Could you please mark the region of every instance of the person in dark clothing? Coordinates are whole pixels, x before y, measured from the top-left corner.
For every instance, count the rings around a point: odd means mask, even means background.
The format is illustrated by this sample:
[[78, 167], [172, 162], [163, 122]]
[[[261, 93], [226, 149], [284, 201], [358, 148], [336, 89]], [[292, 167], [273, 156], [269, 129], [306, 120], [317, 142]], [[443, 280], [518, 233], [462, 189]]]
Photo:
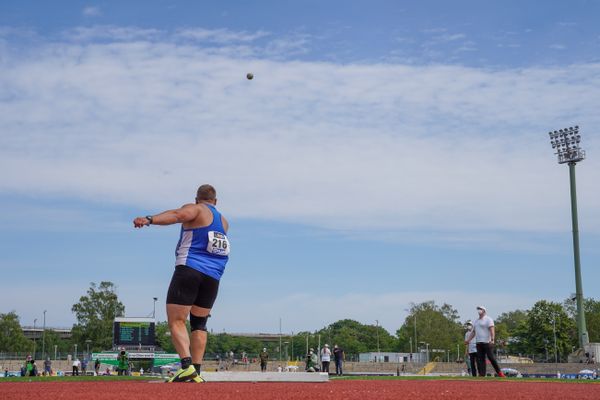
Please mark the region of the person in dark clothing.
[[336, 375], [343, 375], [343, 366], [344, 358], [345, 358], [343, 349], [339, 347], [335, 343], [333, 352], [336, 370]]
[[269, 355], [266, 348], [263, 348], [263, 350], [259, 355], [260, 360], [261, 372], [266, 372], [267, 368], [268, 358], [269, 360]]

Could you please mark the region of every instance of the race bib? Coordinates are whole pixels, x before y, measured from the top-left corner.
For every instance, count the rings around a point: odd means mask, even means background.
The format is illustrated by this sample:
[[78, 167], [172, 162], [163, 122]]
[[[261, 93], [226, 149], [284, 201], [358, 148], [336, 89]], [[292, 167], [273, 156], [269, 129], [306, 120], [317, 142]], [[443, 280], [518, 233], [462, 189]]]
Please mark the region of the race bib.
[[207, 251], [212, 254], [217, 255], [224, 256], [228, 256], [230, 252], [230, 245], [228, 240], [225, 234], [219, 232], [213, 231], [208, 231], [208, 240]]

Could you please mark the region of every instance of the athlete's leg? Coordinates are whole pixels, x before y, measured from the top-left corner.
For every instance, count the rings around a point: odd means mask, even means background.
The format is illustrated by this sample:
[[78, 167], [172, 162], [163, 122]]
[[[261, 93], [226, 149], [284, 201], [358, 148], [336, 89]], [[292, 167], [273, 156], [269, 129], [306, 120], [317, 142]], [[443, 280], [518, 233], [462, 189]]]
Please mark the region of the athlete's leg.
[[[203, 358], [205, 352], [207, 341], [207, 336], [206, 325], [204, 322], [204, 326], [199, 329], [194, 329], [192, 326], [191, 339], [191, 355], [193, 364], [202, 364]], [[199, 317], [205, 320], [210, 314], [210, 309], [206, 308], [199, 307], [194, 305], [191, 309], [191, 316], [195, 317]]]
[[206, 347], [207, 339], [207, 322], [218, 293], [219, 281], [207, 275], [200, 273], [201, 278], [199, 283], [197, 295], [193, 303], [190, 314], [191, 336], [191, 349], [192, 361], [197, 371], [200, 371], [201, 366]]
[[171, 339], [177, 352], [182, 359], [190, 356], [190, 339], [188, 335], [186, 324], [187, 319], [190, 312], [191, 306], [174, 304], [167, 304], [167, 314], [169, 327], [171, 334]]

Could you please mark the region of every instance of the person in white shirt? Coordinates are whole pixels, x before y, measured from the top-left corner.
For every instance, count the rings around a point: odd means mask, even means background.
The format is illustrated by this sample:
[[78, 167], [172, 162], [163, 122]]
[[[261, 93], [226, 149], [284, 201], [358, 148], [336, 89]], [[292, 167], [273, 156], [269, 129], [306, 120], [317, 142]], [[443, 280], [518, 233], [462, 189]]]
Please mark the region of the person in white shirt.
[[471, 335], [473, 331], [473, 325], [471, 321], [467, 321], [466, 326], [467, 330], [465, 334], [465, 342], [467, 342], [465, 349], [465, 356], [466, 362], [469, 368], [471, 375], [475, 377], [477, 376], [477, 353], [476, 342], [474, 338], [470, 339]]
[[79, 368], [81, 364], [79, 359], [77, 358], [73, 361], [72, 368], [72, 376], [79, 376]]
[[331, 359], [331, 351], [329, 348], [328, 344], [325, 344], [322, 350], [321, 351], [321, 357], [322, 367], [321, 371], [329, 374], [329, 367]]
[[475, 338], [477, 351], [477, 367], [479, 376], [483, 377], [486, 376], [486, 355], [499, 377], [505, 377], [505, 376], [500, 369], [494, 355], [495, 329], [493, 319], [487, 316], [487, 309], [483, 306], [478, 306], [477, 309], [479, 317], [474, 323], [474, 331], [469, 335], [468, 340], [465, 340], [465, 345]]

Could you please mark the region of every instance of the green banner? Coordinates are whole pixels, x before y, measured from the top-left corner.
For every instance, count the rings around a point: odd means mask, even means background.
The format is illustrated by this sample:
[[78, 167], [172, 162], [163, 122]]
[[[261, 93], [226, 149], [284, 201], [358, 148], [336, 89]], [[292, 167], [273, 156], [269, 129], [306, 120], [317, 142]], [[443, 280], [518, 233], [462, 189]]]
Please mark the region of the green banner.
[[[128, 356], [130, 360], [153, 359], [153, 366], [161, 366], [180, 362], [179, 354], [143, 352], [127, 352]], [[118, 352], [105, 352], [101, 353], [92, 353], [92, 360], [99, 359], [101, 363], [117, 366], [118, 364]]]

